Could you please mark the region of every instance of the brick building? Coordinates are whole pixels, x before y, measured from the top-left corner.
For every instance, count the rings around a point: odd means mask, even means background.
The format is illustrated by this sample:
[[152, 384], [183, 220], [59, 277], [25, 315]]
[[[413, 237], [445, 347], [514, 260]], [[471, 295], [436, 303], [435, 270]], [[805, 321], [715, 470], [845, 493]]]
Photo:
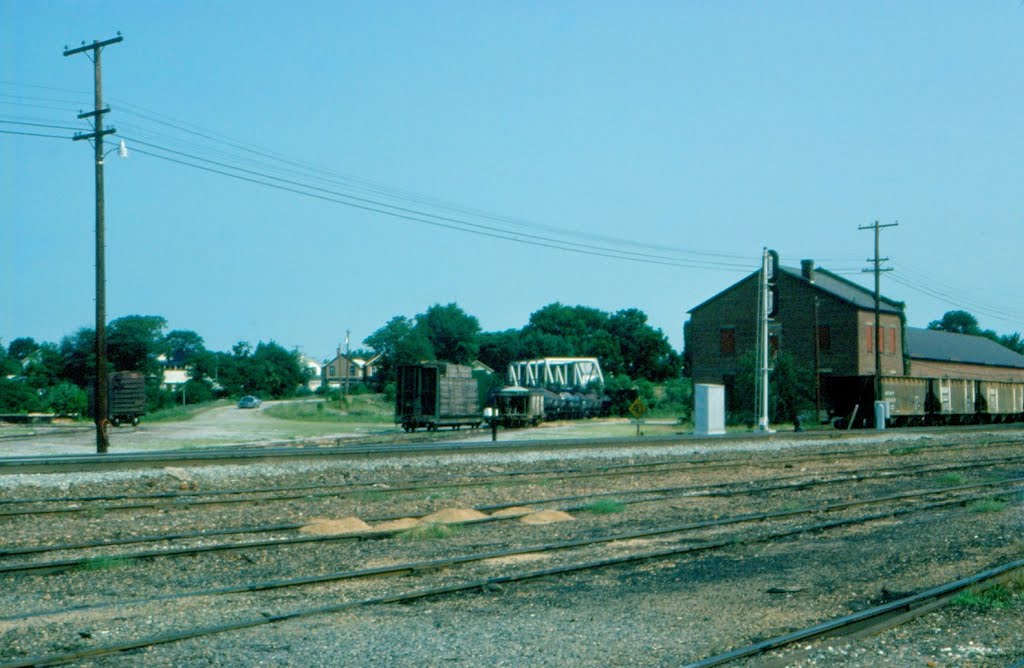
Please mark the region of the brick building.
[[[800, 269], [780, 266], [776, 277], [777, 311], [769, 328], [769, 354], [788, 353], [801, 365], [817, 372], [823, 409], [832, 406], [832, 396], [854, 397], [862, 405], [871, 405], [876, 346], [880, 349], [881, 375], [1011, 381], [1024, 381], [1024, 357], [987, 338], [905, 327], [904, 303], [881, 297], [879, 332], [874, 332], [874, 292], [804, 260]], [[686, 363], [695, 383], [725, 384], [728, 404], [734, 408], [748, 398], [734, 396], [735, 380], [743, 363], [750, 364], [757, 345], [759, 270], [691, 309], [684, 330]]]

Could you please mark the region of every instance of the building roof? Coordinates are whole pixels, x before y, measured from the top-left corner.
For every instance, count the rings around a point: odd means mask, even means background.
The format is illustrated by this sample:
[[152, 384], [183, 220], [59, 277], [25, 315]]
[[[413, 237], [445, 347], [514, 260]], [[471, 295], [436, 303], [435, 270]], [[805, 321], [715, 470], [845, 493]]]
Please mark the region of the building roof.
[[986, 337], [961, 334], [935, 330], [907, 327], [905, 333], [908, 353], [911, 358], [915, 359], [1016, 368], [1024, 368], [1024, 356], [1013, 351]]
[[[814, 268], [813, 273], [813, 285], [820, 289], [861, 309], [874, 310], [874, 291], [860, 285], [821, 268]], [[890, 313], [901, 313], [904, 307], [902, 303], [886, 298], [883, 294], [880, 298], [880, 311]], [[807, 281], [800, 268], [780, 266], [779, 270], [797, 279]]]
[[[874, 310], [874, 291], [820, 268], [814, 268], [812, 273], [814, 280], [810, 281], [804, 276], [801, 268], [780, 266], [779, 271], [801, 281], [809, 282], [818, 289], [851, 304], [860, 309], [869, 310]], [[899, 314], [903, 312], [904, 307], [903, 303], [881, 296], [880, 301], [880, 312]], [[759, 274], [759, 269], [743, 279], [689, 310], [690, 313], [706, 305], [740, 284]]]

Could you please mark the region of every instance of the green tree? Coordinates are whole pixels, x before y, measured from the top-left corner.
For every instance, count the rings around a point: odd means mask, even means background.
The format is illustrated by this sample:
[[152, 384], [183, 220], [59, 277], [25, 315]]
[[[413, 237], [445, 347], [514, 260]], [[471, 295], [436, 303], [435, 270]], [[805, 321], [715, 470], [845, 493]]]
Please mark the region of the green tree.
[[430, 343], [437, 359], [467, 365], [477, 359], [479, 350], [476, 338], [480, 331], [480, 326], [476, 317], [466, 314], [455, 302], [445, 305], [435, 304], [416, 317], [415, 329], [421, 332]]
[[624, 367], [623, 371], [634, 378], [644, 378], [658, 382], [679, 376], [682, 361], [679, 355], [673, 350], [669, 341], [662, 331], [647, 324], [647, 315], [637, 309], [627, 309], [619, 311], [609, 318], [609, 329], [612, 336], [619, 344]]
[[249, 371], [250, 375], [243, 387], [249, 393], [257, 394], [262, 397], [281, 398], [293, 396], [298, 388], [306, 379], [300, 360], [298, 351], [289, 351], [272, 341], [266, 343], [260, 341], [250, 359]]
[[59, 377], [69, 381], [83, 388], [91, 386], [95, 377], [96, 360], [95, 355], [95, 331], [90, 328], [81, 328], [75, 334], [63, 337], [59, 346], [60, 362]]
[[523, 338], [518, 330], [509, 329], [498, 332], [485, 332], [478, 335], [479, 360], [493, 369], [503, 378], [510, 362], [526, 358], [524, 351]]
[[199, 357], [207, 352], [205, 347], [203, 338], [195, 332], [190, 330], [172, 330], [164, 337], [163, 346], [169, 365], [181, 368], [193, 365]]
[[159, 316], [148, 316], [132, 315], [116, 319], [109, 324], [106, 338], [108, 358], [115, 371], [138, 371], [149, 377], [155, 377], [161, 375], [161, 366], [158, 357], [165, 352], [163, 332], [167, 325], [166, 319]]
[[397, 365], [412, 364], [425, 360], [435, 359], [434, 352], [431, 343], [422, 330], [416, 328], [413, 321], [403, 316], [396, 316], [385, 325], [366, 338], [363, 343], [371, 348], [382, 356], [379, 363], [379, 381], [383, 383], [395, 381]]
[[38, 394], [35, 390], [22, 381], [0, 377], [0, 413], [21, 413], [42, 411], [45, 407]]
[[941, 319], [933, 321], [928, 324], [928, 329], [964, 334], [975, 335], [979, 335], [982, 333], [977, 320], [971, 313], [961, 310], [947, 311]]
[[24, 374], [29, 385], [37, 389], [43, 389], [58, 385], [61, 381], [60, 374], [62, 362], [60, 351], [55, 344], [48, 342], [42, 342], [30, 356], [24, 368]]
[[568, 355], [577, 356], [590, 356], [587, 351], [592, 349], [591, 340], [595, 333], [608, 330], [609, 315], [595, 308], [583, 306], [567, 306], [557, 302], [543, 307], [530, 316], [528, 324], [522, 329], [525, 336], [535, 333], [559, 338], [565, 343], [563, 350], [568, 350]]
[[1008, 335], [1003, 335], [998, 338], [998, 342], [1002, 345], [1020, 354], [1024, 355], [1024, 342], [1019, 332], [1014, 332]]
[[32, 337], [21, 337], [12, 340], [8, 347], [7, 352], [10, 357], [20, 362], [24, 360], [39, 349], [39, 345]]
[[[814, 406], [814, 380], [813, 369], [798, 362], [793, 356], [786, 353], [781, 353], [773, 360], [769, 380], [769, 395], [768, 416], [771, 423], [791, 422], [794, 417]], [[753, 424], [756, 411], [755, 402], [756, 361], [754, 352], [748, 352], [739, 358], [738, 365], [739, 371], [736, 376], [732, 396], [726, 396], [732, 422]]]
[[49, 411], [65, 415], [85, 415], [88, 407], [88, 399], [85, 391], [73, 383], [64, 381], [47, 389], [42, 399]]
[[22, 369], [21, 365], [17, 359], [9, 355], [8, 351], [0, 344], [0, 378], [6, 378], [7, 376], [20, 374]]

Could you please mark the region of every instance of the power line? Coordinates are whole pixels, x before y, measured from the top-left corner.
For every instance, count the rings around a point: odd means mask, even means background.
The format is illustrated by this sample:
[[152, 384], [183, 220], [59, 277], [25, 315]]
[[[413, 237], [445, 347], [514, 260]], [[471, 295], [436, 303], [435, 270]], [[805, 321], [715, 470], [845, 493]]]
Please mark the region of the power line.
[[371, 206], [343, 200], [290, 186], [279, 184], [192, 163], [141, 149], [135, 148], [133, 152], [252, 183], [362, 210], [439, 227], [522, 244], [572, 252], [580, 254], [673, 267], [730, 270], [746, 270], [748, 267], [721, 265], [723, 266], [702, 266], [680, 262], [666, 261], [625, 256], [608, 249], [598, 251], [565, 245], [567, 243], [556, 240], [532, 240], [516, 236], [509, 232], [469, 229], [437, 220], [432, 220], [416, 215], [383, 209]]
[[29, 132], [5, 130], [0, 130], [0, 134], [4, 134], [26, 136], [50, 138], [67, 140], [69, 138], [65, 135], [57, 135]]
[[[523, 238], [550, 244], [560, 244], [559, 249], [574, 250], [567, 241], [531, 234], [525, 234], [451, 217], [399, 206], [282, 178], [185, 153], [123, 135], [126, 140], [162, 151], [264, 179], [271, 179], [292, 187], [292, 191], [308, 194], [312, 191], [352, 201], [334, 200], [339, 203], [352, 205], [361, 204], [358, 208], [383, 213], [390, 213], [386, 209], [403, 214], [409, 219], [425, 222], [424, 217], [451, 224], [443, 226], [456, 230], [486, 232], [488, 236], [512, 240]], [[685, 265], [674, 259], [666, 256], [625, 251], [587, 244], [576, 243], [577, 248], [598, 251], [602, 256], [641, 260], [657, 260], [660, 265], [731, 269], [746, 269], [749, 265], [707, 261], [697, 261]], [[252, 180], [270, 186], [267, 181]], [[220, 170], [209, 170], [224, 174]]]

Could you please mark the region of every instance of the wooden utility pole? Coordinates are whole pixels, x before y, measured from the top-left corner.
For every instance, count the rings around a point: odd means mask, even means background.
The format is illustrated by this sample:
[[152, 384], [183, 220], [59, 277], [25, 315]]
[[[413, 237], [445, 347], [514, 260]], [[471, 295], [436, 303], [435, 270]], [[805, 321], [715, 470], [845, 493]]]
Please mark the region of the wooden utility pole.
[[883, 338], [880, 334], [880, 276], [882, 271], [892, 271], [892, 268], [881, 268], [881, 262], [887, 262], [889, 258], [879, 258], [880, 248], [880, 229], [897, 226], [898, 222], [882, 225], [876, 220], [872, 225], [860, 226], [860, 230], [870, 229], [874, 230], [874, 258], [867, 258], [873, 264], [872, 268], [864, 269], [863, 272], [874, 272], [874, 328], [873, 339], [875, 362], [874, 401], [883, 401], [881, 385], [881, 346]]
[[93, 118], [94, 131], [90, 133], [80, 133], [73, 136], [74, 141], [88, 139], [93, 141], [95, 152], [96, 254], [96, 300], [95, 353], [96, 359], [94, 401], [94, 417], [97, 433], [97, 453], [106, 453], [109, 449], [109, 418], [106, 341], [105, 268], [104, 189], [103, 171], [104, 149], [103, 136], [117, 132], [115, 128], [103, 129], [103, 116], [111, 110], [102, 106], [102, 90], [101, 55], [103, 47], [120, 42], [124, 39], [119, 33], [116, 37], [101, 42], [95, 41], [91, 44], [72, 49], [65, 48], [63, 55], [68, 56], [92, 51], [91, 59], [94, 65], [94, 110], [79, 114], [78, 119]]

